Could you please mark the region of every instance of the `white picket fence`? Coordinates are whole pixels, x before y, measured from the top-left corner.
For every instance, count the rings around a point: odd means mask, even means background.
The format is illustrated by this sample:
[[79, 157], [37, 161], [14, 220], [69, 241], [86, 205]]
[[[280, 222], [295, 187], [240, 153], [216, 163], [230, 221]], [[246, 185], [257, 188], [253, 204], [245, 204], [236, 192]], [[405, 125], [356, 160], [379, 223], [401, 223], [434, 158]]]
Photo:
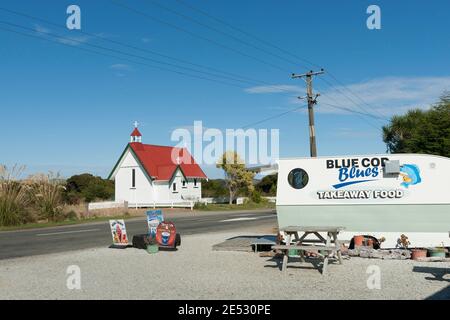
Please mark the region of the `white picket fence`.
[[[187, 208], [193, 210], [194, 206], [196, 202], [202, 203], [206, 205], [211, 204], [224, 204], [228, 203], [228, 197], [222, 197], [220, 198], [203, 198], [199, 200], [195, 201], [167, 202], [161, 203], [157, 202], [153, 203], [143, 203], [135, 204], [126, 202], [113, 202], [115, 201], [100, 202], [88, 203], [88, 211], [97, 210], [119, 208], [129, 209], [138, 208]], [[237, 205], [242, 205], [245, 203], [246, 197], [239, 197], [235, 200]], [[270, 202], [276, 202], [276, 197], [264, 197]]]
[[276, 203], [276, 197], [263, 197], [266, 199], [271, 203]]
[[126, 202], [117, 202], [110, 201], [106, 202], [101, 202], [89, 203], [88, 205], [88, 209], [89, 211], [94, 210], [108, 209], [117, 208], [126, 208]]
[[172, 202], [158, 203], [157, 202], [153, 203], [142, 203], [136, 204], [125, 202], [114, 202], [111, 201], [107, 202], [97, 202], [88, 204], [88, 211], [95, 210], [109, 209], [118, 208], [130, 209], [134, 208], [138, 209], [139, 208], [188, 208], [192, 210], [195, 204], [195, 201]]

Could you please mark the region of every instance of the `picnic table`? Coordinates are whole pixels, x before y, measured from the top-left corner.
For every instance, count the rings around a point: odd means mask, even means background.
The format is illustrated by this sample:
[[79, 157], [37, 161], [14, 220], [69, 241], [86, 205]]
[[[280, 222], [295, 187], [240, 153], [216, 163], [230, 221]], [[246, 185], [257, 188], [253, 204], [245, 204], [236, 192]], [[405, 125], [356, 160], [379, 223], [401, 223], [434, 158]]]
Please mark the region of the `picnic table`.
[[[284, 254], [282, 265], [282, 271], [285, 272], [289, 261], [289, 250], [297, 250], [300, 255], [301, 262], [305, 262], [305, 252], [315, 252], [316, 254], [324, 259], [322, 271], [323, 275], [327, 274], [328, 264], [330, 258], [337, 258], [338, 262], [342, 265], [341, 243], [338, 238], [338, 234], [346, 228], [341, 227], [311, 226], [290, 226], [280, 229], [280, 231], [286, 233], [285, 245], [276, 245], [271, 248], [275, 250], [281, 250]], [[316, 239], [306, 238], [312, 234]], [[322, 237], [321, 233], [326, 233], [326, 237]]]

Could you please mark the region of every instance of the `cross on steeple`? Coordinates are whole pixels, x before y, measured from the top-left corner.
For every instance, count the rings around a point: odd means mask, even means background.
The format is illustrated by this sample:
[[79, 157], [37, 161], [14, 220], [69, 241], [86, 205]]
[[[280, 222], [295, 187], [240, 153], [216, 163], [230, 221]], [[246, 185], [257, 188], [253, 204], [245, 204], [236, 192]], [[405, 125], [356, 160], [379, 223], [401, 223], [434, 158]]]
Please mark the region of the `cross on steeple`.
[[139, 124], [136, 120], [134, 123], [134, 127], [135, 127], [131, 135], [131, 142], [134, 143], [141, 143], [142, 141], [142, 136], [139, 130], [138, 129]]

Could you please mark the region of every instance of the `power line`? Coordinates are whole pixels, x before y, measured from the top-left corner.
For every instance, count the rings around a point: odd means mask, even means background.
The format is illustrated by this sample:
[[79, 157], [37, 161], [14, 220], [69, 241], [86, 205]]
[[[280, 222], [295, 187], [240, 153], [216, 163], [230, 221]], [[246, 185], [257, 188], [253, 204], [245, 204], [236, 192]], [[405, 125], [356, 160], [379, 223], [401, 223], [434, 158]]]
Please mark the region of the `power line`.
[[[336, 91], [342, 95], [346, 98], [361, 110], [365, 113], [374, 115], [372, 113], [353, 100], [354, 99], [350, 97], [345, 93], [338, 87], [333, 86], [329, 81], [325, 79], [320, 79], [323, 81], [328, 85], [331, 89]], [[388, 119], [382, 115], [382, 120], [386, 120], [387, 121]], [[334, 98], [333, 100], [336, 102], [336, 101]], [[377, 119], [380, 119], [378, 116]], [[344, 88], [346, 88], [345, 85]]]
[[330, 77], [331, 77], [339, 84], [343, 87], [345, 87], [351, 94], [357, 98], [363, 103], [369, 107], [370, 107], [377, 113], [381, 116], [382, 116], [384, 120], [389, 120], [387, 116], [362, 99], [360, 96], [353, 92], [353, 90], [352, 90], [346, 86], [331, 73], [329, 73]]
[[286, 69], [281, 67], [264, 60], [258, 58], [236, 49], [226, 45], [220, 43], [214, 40], [207, 37], [202, 36], [171, 23], [155, 17], [148, 14], [147, 13], [124, 4], [114, 0], [108, 0], [113, 4], [120, 7], [124, 8], [134, 13], [142, 16], [175, 29], [188, 34], [196, 38], [202, 39], [204, 41], [208, 42], [225, 49], [254, 60], [259, 62], [265, 65], [275, 68], [284, 72], [290, 72]]
[[[169, 26], [176, 29], [187, 33], [193, 36], [226, 48], [236, 52], [236, 49], [225, 46], [213, 40], [209, 39], [177, 26], [162, 20], [149, 15], [144, 12], [138, 10], [131, 7], [125, 5], [114, 0], [108, 0], [114, 4], [123, 7], [133, 12], [144, 16], [158, 22]], [[333, 89], [334, 89], [340, 93], [345, 97], [352, 103], [363, 111], [369, 114], [371, 113], [357, 103], [347, 95], [338, 88], [333, 88], [333, 85], [329, 83], [326, 79], [321, 79], [325, 82]], [[182, 16], [187, 19], [195, 21], [199, 24], [210, 29], [217, 30], [216, 28], [209, 27], [209, 26], [183, 14], [181, 14], [173, 10], [167, 8], [158, 4], [159, 7], [162, 7], [166, 10], [170, 11]], [[309, 64], [316, 65], [316, 64], [310, 62], [305, 59], [299, 57], [277, 46], [273, 46], [285, 52], [286, 52], [300, 60], [308, 62]], [[244, 53], [245, 56], [250, 57], [259, 61], [263, 63], [267, 64], [267, 62]], [[278, 69], [285, 71], [286, 69], [279, 67], [269, 63], [270, 65], [275, 67]], [[237, 50], [241, 55], [242, 51]], [[154, 3], [154, 1], [150, 0]]]
[[[55, 40], [50, 39], [42, 37], [43, 36], [34, 35], [6, 28], [0, 27], [0, 31], [1, 30], [37, 39], [42, 40], [64, 46], [83, 51], [113, 58], [133, 63], [170, 72], [189, 77], [218, 83], [222, 84], [242, 88], [246, 88], [235, 84], [222, 81], [215, 79], [194, 75], [188, 73], [175, 70], [145, 63], [114, 55], [85, 48], [83, 47], [75, 46]], [[69, 38], [65, 38], [65, 40], [71, 41], [73, 40]], [[58, 37], [61, 38], [65, 37]]]
[[[4, 21], [0, 21], [0, 23], [34, 32], [37, 33], [46, 35], [67, 41], [81, 44], [98, 49], [109, 51], [131, 57], [145, 60], [156, 63], [186, 70], [210, 76], [222, 78], [231, 80], [235, 81], [246, 82], [248, 83], [248, 81], [240, 80], [236, 80], [232, 78], [208, 72], [201, 71], [188, 67], [186, 67], [166, 62], [161, 61], [143, 56], [137, 55], [119, 50], [106, 47], [89, 43], [68, 37], [58, 35], [43, 31], [37, 30], [16, 24]], [[245, 88], [244, 86], [240, 88]]]
[[[115, 40], [106, 38], [99, 35], [87, 32], [80, 30], [76, 30], [78, 33], [105, 41], [125, 47], [159, 56], [176, 61], [198, 67], [206, 69], [225, 74], [231, 75], [234, 79], [227, 77], [225, 78], [238, 81], [244, 80], [248, 80], [247, 83], [257, 85], [268, 85], [278, 89], [281, 91], [290, 92], [290, 89], [285, 89], [280, 86], [273, 84], [264, 81], [233, 73], [221, 70], [211, 67], [191, 62], [171, 56], [151, 50], [146, 49]], [[57, 23], [38, 17], [25, 13], [13, 10], [6, 8], [0, 7], [0, 10], [19, 16], [25, 17], [37, 21], [42, 22], [49, 25], [54, 26], [60, 29], [66, 30], [65, 27]], [[76, 42], [78, 40], [70, 38], [70, 41]], [[32, 30], [35, 32], [37, 30]]]
[[[233, 25], [202, 10], [188, 3], [183, 0], [174, 0], [186, 7], [228, 27], [243, 34], [256, 40], [266, 45], [276, 49], [285, 54], [295, 58], [310, 65], [318, 68], [322, 68], [322, 67], [289, 51], [282, 48], [242, 29], [234, 26]], [[327, 70], [327, 72], [331, 78], [337, 82], [359, 100], [364, 104], [370, 107], [373, 111], [377, 113], [383, 117], [383, 119], [388, 120], [386, 117], [375, 108], [366, 102], [349, 88], [341, 83], [337, 78], [337, 77]], [[329, 85], [333, 89], [334, 89], [340, 93], [364, 112], [371, 113], [357, 103], [340, 90], [333, 88], [333, 85], [329, 83], [326, 79], [320, 79]]]
[[338, 109], [352, 113], [353, 113], [369, 117], [378, 120], [382, 118], [380, 118], [374, 115], [366, 113], [351, 109], [351, 108], [340, 106], [328, 103], [322, 102], [319, 104], [329, 106], [333, 108]]
[[[0, 27], [0, 30], [6, 31], [28, 37], [53, 43], [59, 45], [86, 52], [98, 55], [126, 61], [136, 64], [141, 65], [152, 68], [154, 68], [189, 77], [218, 83], [223, 84], [229, 86], [244, 88], [240, 86], [219, 80], [198, 76], [158, 66], [152, 65], [118, 56], [85, 48], [84, 47], [74, 46], [67, 43], [63, 43], [56, 40], [45, 38], [41, 36], [29, 34], [6, 28]], [[248, 125], [242, 128], [247, 128], [253, 126], [281, 117], [285, 115], [299, 110], [305, 107], [305, 105], [273, 116], [272, 116]], [[327, 104], [333, 107], [338, 108], [355, 114], [355, 111], [350, 109], [346, 109], [338, 106]], [[58, 37], [71, 41], [72, 39], [64, 37]], [[36, 32], [34, 29], [33, 31], [35, 34]], [[367, 119], [360, 117], [364, 120]]]
[[365, 122], [370, 126], [374, 128], [378, 131], [381, 129], [379, 127], [375, 125], [367, 119], [362, 116], [368, 116], [368, 114], [360, 112], [344, 107], [326, 103], [321, 102], [321, 104], [329, 106], [336, 109], [346, 111], [352, 113], [353, 113]]
[[[187, 64], [197, 67], [202, 68], [229, 75], [238, 79], [250, 80], [256, 83], [266, 84], [265, 82], [244, 76], [229, 72], [221, 70], [211, 67], [191, 62], [151, 50], [139, 47], [126, 43], [111, 39], [106, 38], [96, 34], [90, 33], [80, 30], [75, 30], [79, 33], [85, 35], [125, 47], [144, 52], [176, 61]], [[56, 27], [62, 29], [66, 30], [67, 29], [63, 26], [54, 22], [24, 13], [5, 8], [0, 7], [0, 10], [7, 12], [30, 19], [48, 24]]]
[[209, 18], [239, 32], [260, 42], [270, 47], [277, 49], [282, 52], [295, 58], [308, 64], [316, 67], [321, 69], [322, 67], [314, 64], [306, 59], [297, 56], [291, 52], [288, 51], [255, 35], [248, 32], [244, 30], [234, 26], [229, 23], [202, 10], [197, 7], [193, 6], [193, 5], [181, 0], [174, 0], [176, 1], [184, 6]]
[[242, 127], [242, 129], [246, 129], [271, 120], [281, 117], [290, 113], [295, 112], [306, 107], [306, 105], [302, 105], [301, 107], [298, 107], [269, 117], [253, 123], [247, 125]]
[[287, 62], [296, 66], [299, 64], [291, 60], [287, 60], [286, 58], [265, 49], [258, 46], [252, 44], [233, 35], [211, 26], [200, 21], [188, 15], [181, 13], [180, 12], [167, 7], [154, 0], [147, 0], [155, 6], [172, 13], [183, 18], [187, 20], [195, 23], [203, 27], [213, 31], [222, 35], [224, 35], [240, 43], [252, 48], [260, 51], [277, 58], [283, 61], [283, 62]]
[[[205, 77], [198, 76], [175, 70], [147, 64], [133, 60], [127, 59], [113, 55], [101, 53], [96, 51], [83, 48], [76, 47], [47, 39], [30, 35], [7, 29], [3, 29], [3, 30], [32, 37], [49, 41], [57, 44], [64, 45], [81, 50], [114, 58], [124, 60], [149, 67], [167, 71], [181, 75], [214, 82], [245, 89], [246, 88], [235, 84]], [[140, 56], [126, 53], [122, 51], [111, 49], [106, 47], [91, 45], [75, 39], [59, 36], [46, 32], [39, 31], [40, 32], [39, 33], [51, 36], [71, 42], [77, 42], [81, 44], [93, 46], [103, 50], [112, 51], [117, 53], [151, 61], [154, 62], [182, 68], [196, 72], [229, 79], [235, 81], [239, 81], [239, 80], [215, 74], [202, 72], [193, 69], [166, 63]], [[152, 54], [159, 55], [171, 59], [180, 61], [184, 63], [193, 65], [208, 69], [212, 69], [219, 72], [226, 73], [236, 76], [236, 74], [226, 72], [216, 69], [188, 62], [184, 60], [172, 57], [149, 50], [137, 47], [121, 42], [109, 39], [93, 34], [81, 31], [78, 32], [106, 41], [137, 50], [148, 52]], [[63, 29], [65, 28], [53, 22], [23, 13], [0, 7], [0, 9], [11, 13], [47, 23]], [[282, 91], [290, 92], [290, 89], [285, 89], [279, 86], [268, 83], [264, 81], [253, 79], [239, 75], [237, 77], [250, 79], [246, 82], [248, 83], [252, 82], [269, 85]], [[17, 25], [11, 24], [19, 28], [24, 28], [35, 33], [38, 31], [32, 29]], [[347, 112], [355, 112], [348, 109]], [[283, 116], [284, 113], [275, 117]], [[368, 116], [372, 116], [369, 113]]]

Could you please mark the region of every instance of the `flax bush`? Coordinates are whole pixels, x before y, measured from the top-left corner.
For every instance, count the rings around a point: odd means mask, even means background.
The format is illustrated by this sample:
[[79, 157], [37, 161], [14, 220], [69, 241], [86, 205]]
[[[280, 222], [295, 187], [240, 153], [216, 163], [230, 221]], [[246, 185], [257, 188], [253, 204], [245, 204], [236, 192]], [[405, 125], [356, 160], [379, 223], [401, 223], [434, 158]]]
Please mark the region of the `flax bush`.
[[19, 177], [24, 172], [24, 167], [15, 166], [10, 169], [3, 165], [0, 165], [0, 226], [12, 226], [21, 224], [27, 222], [28, 217], [27, 208], [30, 202], [29, 190], [28, 186], [19, 181]]
[[50, 172], [47, 176], [42, 174], [30, 177], [28, 183], [30, 186], [31, 193], [30, 193], [33, 206], [38, 211], [39, 218], [48, 220], [49, 221], [58, 221], [64, 219], [63, 205], [64, 207], [63, 198], [63, 193], [64, 187], [58, 174], [54, 174]]

